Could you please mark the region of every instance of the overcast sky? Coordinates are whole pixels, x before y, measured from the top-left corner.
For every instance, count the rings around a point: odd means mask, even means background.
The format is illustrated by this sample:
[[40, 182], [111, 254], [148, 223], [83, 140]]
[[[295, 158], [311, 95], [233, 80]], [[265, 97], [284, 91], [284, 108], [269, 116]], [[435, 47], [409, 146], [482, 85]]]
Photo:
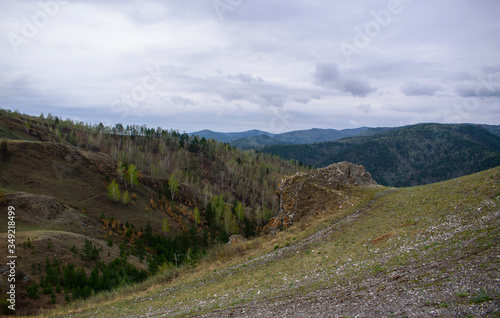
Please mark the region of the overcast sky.
[[500, 124], [500, 1], [494, 0], [363, 0], [359, 1], [303, 0], [226, 0], [114, 1], [0, 0], [0, 107], [35, 115], [51, 113], [65, 118], [94, 123], [144, 124], [189, 132], [206, 128], [217, 131], [239, 131], [259, 129], [277, 133], [299, 129], [320, 128], [345, 128], [406, 125], [420, 122]]

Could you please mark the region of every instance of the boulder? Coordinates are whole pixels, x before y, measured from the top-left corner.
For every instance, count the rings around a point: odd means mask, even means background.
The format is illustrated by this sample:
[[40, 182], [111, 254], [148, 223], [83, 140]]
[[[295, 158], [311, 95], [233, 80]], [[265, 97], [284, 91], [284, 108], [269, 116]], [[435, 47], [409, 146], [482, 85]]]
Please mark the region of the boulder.
[[245, 242], [248, 240], [246, 238], [240, 235], [232, 235], [229, 239], [228, 243], [226, 244], [231, 245], [233, 245]]

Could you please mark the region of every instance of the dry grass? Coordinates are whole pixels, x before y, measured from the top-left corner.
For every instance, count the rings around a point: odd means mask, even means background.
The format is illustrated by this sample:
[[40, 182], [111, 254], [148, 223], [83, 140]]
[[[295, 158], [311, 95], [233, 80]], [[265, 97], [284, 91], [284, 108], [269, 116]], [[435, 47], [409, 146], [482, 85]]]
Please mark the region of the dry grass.
[[[220, 310], [282, 299], [294, 299], [311, 292], [330, 289], [336, 286], [361, 286], [365, 282], [400, 271], [407, 274], [410, 268], [419, 268], [426, 263], [441, 264], [442, 270], [405, 278], [406, 288], [427, 289], [439, 288], [442, 281], [457, 279], [455, 269], [459, 270], [463, 259], [477, 255], [486, 255], [500, 244], [498, 207], [500, 203], [500, 167], [481, 173], [433, 185], [395, 190], [378, 187], [365, 188], [349, 195], [351, 201], [335, 213], [317, 215], [272, 236], [262, 237], [232, 246], [216, 246], [196, 268], [184, 268], [171, 281], [165, 280], [153, 281], [106, 296], [102, 296], [44, 315], [48, 317], [71, 314], [78, 317], [136, 316], [142, 314], [190, 317]], [[470, 305], [471, 300], [466, 297], [454, 296], [442, 301], [435, 301], [437, 308], [444, 309]], [[492, 300], [499, 291], [486, 290]], [[441, 295], [454, 294], [462, 290], [452, 290]], [[471, 298], [478, 293], [469, 292]], [[481, 264], [487, 268], [491, 265]], [[399, 281], [389, 280], [395, 284]]]

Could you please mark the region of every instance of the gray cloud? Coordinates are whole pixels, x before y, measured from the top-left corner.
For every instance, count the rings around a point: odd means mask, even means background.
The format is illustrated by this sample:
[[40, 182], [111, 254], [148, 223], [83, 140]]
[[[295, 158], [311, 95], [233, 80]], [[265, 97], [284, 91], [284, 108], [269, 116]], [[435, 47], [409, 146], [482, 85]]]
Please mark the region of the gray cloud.
[[455, 91], [459, 96], [467, 98], [469, 97], [488, 98], [492, 97], [499, 98], [500, 96], [500, 83], [496, 82], [468, 82], [466, 83], [461, 83], [456, 85]]
[[371, 112], [372, 108], [373, 107], [369, 104], [360, 104], [357, 108], [357, 109], [362, 111], [367, 114]]
[[339, 84], [339, 80], [340, 74], [337, 64], [333, 63], [328, 64], [317, 64], [315, 71], [313, 74], [314, 82], [315, 84], [326, 88], [337, 88]]
[[170, 97], [169, 101], [176, 105], [187, 106], [192, 105], [196, 105], [199, 104], [195, 101], [189, 98], [184, 97], [176, 95]]
[[402, 85], [401, 89], [406, 96], [432, 96], [436, 95], [436, 93], [442, 90], [442, 86], [431, 83], [426, 83], [414, 81], [408, 81]]
[[361, 78], [346, 78], [341, 85], [343, 91], [348, 92], [350, 92], [353, 96], [360, 97], [364, 97], [373, 92], [377, 90], [377, 88], [371, 86], [367, 79]]
[[[500, 39], [497, 34], [500, 27], [500, 1], [441, 0], [438, 4], [426, 1], [401, 1], [405, 9], [380, 30], [359, 53], [353, 54], [348, 64], [340, 48], [340, 42], [352, 43], [356, 32], [375, 20], [372, 13], [387, 9], [387, 1], [310, 0], [230, 1], [232, 7], [221, 18], [212, 1], [187, 0], [183, 1], [138, 0], [126, 1], [71, 0], [33, 34], [23, 34], [27, 29], [26, 22], [42, 9], [37, 0], [0, 2], [0, 106], [33, 113], [75, 114], [83, 121], [96, 122], [107, 116], [132, 123], [139, 118], [149, 125], [185, 129], [239, 130], [243, 127], [265, 129], [277, 109], [292, 116], [284, 129], [319, 127], [342, 128], [343, 123], [356, 122], [362, 125], [394, 126], [412, 122], [417, 118], [428, 121], [441, 119], [440, 114], [467, 97], [481, 97], [481, 106], [462, 121], [498, 124], [498, 104], [500, 100]], [[145, 97], [113, 117], [113, 101], [147, 87]], [[12, 35], [22, 38], [16, 53], [12, 45]], [[152, 71], [160, 81], [144, 80]], [[166, 108], [176, 113], [166, 117]], [[440, 99], [438, 105], [433, 98], [437, 94]], [[210, 114], [220, 114], [216, 121]]]
[[250, 74], [245, 74], [239, 73], [241, 74], [233, 75], [227, 75], [227, 78], [230, 80], [237, 80], [243, 83], [261, 83], [263, 82], [262, 78], [258, 77], [254, 77]]
[[317, 64], [315, 71], [313, 74], [314, 83], [328, 89], [335, 89], [349, 93], [356, 97], [364, 97], [378, 89], [372, 87], [368, 80], [364, 78], [351, 76], [346, 76], [340, 73], [337, 64], [333, 63], [327, 64]]
[[455, 91], [459, 96], [464, 97], [468, 97], [489, 98], [491, 97], [496, 98], [500, 97], [500, 66], [486, 66], [482, 68], [481, 72], [474, 76], [472, 76], [466, 80], [456, 83], [455, 87]]

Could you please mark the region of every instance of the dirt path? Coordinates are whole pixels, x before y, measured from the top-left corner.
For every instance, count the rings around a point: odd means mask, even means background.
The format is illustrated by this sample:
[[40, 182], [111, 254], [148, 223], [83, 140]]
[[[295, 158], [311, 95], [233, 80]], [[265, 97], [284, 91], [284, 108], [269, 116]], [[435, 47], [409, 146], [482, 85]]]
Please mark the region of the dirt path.
[[102, 196], [106, 195], [106, 193], [102, 193], [104, 194], [101, 194], [88, 198], [77, 203], [77, 205], [79, 205], [83, 203], [94, 199]]

